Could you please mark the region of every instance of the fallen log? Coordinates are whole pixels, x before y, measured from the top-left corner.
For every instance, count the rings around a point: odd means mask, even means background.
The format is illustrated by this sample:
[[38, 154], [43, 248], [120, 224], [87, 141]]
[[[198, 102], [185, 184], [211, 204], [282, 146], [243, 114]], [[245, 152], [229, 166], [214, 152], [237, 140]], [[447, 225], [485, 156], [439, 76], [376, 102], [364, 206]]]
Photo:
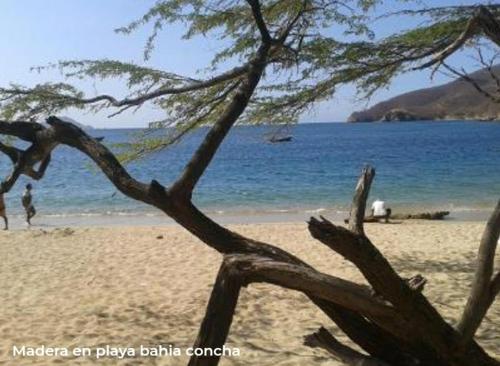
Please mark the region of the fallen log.
[[430, 212], [411, 214], [397, 214], [391, 215], [390, 219], [400, 219], [404, 220], [411, 219], [434, 220], [442, 220], [451, 213], [448, 211], [433, 211], [435, 212]]
[[[429, 212], [410, 214], [394, 214], [389, 217], [389, 219], [400, 220], [420, 219], [423, 220], [443, 220], [451, 213], [448, 211], [432, 211], [434, 212]], [[363, 222], [367, 223], [382, 222], [380, 217], [375, 217], [371, 215], [364, 217]], [[345, 219], [344, 221], [347, 225], [349, 223], [349, 219]]]

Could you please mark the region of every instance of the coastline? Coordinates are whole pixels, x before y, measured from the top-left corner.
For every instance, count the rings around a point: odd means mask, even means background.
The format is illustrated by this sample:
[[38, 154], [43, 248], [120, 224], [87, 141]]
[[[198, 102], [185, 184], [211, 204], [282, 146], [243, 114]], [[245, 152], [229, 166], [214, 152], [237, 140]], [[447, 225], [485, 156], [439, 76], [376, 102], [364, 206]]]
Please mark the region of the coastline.
[[[159, 211], [145, 212], [98, 213], [36, 215], [33, 221], [32, 229], [49, 229], [69, 227], [125, 227], [166, 226], [176, 225], [172, 219]], [[324, 216], [335, 222], [341, 222], [350, 215], [347, 210], [341, 210], [322, 208], [315, 209], [289, 210], [280, 209], [268, 211], [204, 211], [211, 219], [225, 225], [232, 224], [255, 224], [278, 223], [296, 223], [305, 222], [312, 216]], [[441, 222], [486, 222], [492, 209], [482, 208], [460, 208], [450, 211], [450, 215]], [[22, 215], [9, 215], [9, 225], [12, 230], [21, 230], [27, 228]], [[435, 210], [430, 208], [417, 208], [413, 207], [406, 209], [397, 208], [394, 214], [403, 213], [429, 212]], [[403, 220], [407, 221], [426, 221], [424, 220]], [[402, 220], [393, 220], [399, 222]]]

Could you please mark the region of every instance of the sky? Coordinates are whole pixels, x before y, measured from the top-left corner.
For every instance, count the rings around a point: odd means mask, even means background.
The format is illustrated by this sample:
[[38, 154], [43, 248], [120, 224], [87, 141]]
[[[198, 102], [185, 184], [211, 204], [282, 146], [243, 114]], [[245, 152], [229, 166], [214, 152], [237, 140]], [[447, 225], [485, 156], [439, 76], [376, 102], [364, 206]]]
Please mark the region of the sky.
[[[89, 59], [113, 59], [147, 65], [184, 75], [196, 77], [196, 70], [206, 67], [213, 54], [222, 46], [215, 39], [199, 38], [187, 41], [181, 40], [183, 29], [181, 25], [174, 25], [164, 29], [159, 38], [157, 47], [148, 63], [143, 60], [143, 47], [151, 31], [146, 27], [130, 35], [117, 34], [113, 30], [125, 25], [141, 16], [154, 4], [154, 0], [0, 0], [0, 46], [2, 53], [0, 60], [0, 86], [7, 86], [10, 82], [27, 86], [48, 81], [62, 81], [60, 74], [56, 71], [38, 73], [30, 70], [32, 66], [44, 65], [62, 60]], [[439, 74], [431, 81], [429, 71], [407, 74], [397, 78], [388, 89], [377, 92], [369, 101], [360, 101], [355, 94], [355, 89], [351, 86], [342, 87], [331, 100], [323, 102], [311, 111], [301, 116], [301, 122], [331, 122], [344, 121], [352, 112], [407, 91], [438, 85], [451, 80]], [[110, 119], [103, 114], [94, 115], [79, 111], [70, 110], [65, 114], [82, 123], [101, 128], [130, 127], [144, 127], [148, 122], [162, 118], [162, 112], [147, 105], [136, 113], [124, 113]], [[120, 97], [126, 94], [125, 84], [118, 82], [88, 82], [79, 85], [90, 95], [108, 93]], [[402, 24], [399, 18], [383, 18], [372, 25], [378, 38], [402, 29], [409, 24]], [[454, 0], [427, 0], [420, 3], [432, 6], [469, 4], [474, 2]], [[386, 5], [379, 7], [376, 12], [384, 13], [405, 6], [396, 1], [387, 1]], [[476, 64], [464, 54], [459, 61], [473, 70]]]

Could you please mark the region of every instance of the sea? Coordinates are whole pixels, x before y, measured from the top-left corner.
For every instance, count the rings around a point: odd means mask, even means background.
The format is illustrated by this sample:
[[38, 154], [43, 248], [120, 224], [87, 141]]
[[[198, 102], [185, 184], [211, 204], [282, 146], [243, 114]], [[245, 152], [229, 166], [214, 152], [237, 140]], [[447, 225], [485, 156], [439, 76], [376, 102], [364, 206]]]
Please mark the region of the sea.
[[[406, 213], [439, 210], [451, 211], [451, 220], [484, 219], [500, 197], [500, 124], [492, 122], [443, 121], [397, 123], [363, 123], [359, 124], [337, 123], [297, 124], [289, 132], [293, 137], [291, 142], [269, 143], [267, 137], [276, 130], [276, 126], [236, 126], [230, 133], [194, 192], [194, 202], [209, 215], [221, 221], [238, 222], [301, 220], [318, 213], [338, 220], [347, 215], [355, 186], [362, 168], [368, 164], [376, 168], [376, 174], [369, 200], [382, 199], [395, 212]], [[135, 201], [121, 194], [115, 188], [87, 157], [76, 150], [63, 146], [54, 151], [51, 164], [42, 180], [32, 182], [35, 206], [39, 214], [34, 222], [52, 224], [61, 221], [72, 224], [103, 224], [107, 223], [138, 224], [162, 223], [166, 220], [164, 214], [140, 202]], [[204, 127], [189, 135], [180, 143], [127, 165], [128, 169], [133, 176], [145, 183], [155, 179], [168, 186], [176, 178], [207, 131]], [[115, 144], [133, 141], [142, 131], [135, 129], [97, 129], [89, 132], [104, 139], [111, 149], [117, 148]], [[21, 195], [28, 178], [22, 177], [13, 190], [6, 195], [8, 214], [18, 218], [22, 214]], [[0, 156], [0, 174], [5, 177], [11, 168], [10, 161], [4, 156]]]

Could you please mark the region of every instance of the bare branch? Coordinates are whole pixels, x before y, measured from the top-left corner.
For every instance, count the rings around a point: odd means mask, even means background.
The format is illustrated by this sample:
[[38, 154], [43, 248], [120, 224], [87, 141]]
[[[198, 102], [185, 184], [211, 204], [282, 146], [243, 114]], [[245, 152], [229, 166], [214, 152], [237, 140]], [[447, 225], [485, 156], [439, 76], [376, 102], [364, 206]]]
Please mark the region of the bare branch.
[[463, 337], [464, 342], [470, 341], [473, 337], [492, 302], [491, 294], [495, 252], [500, 234], [500, 200], [490, 217], [485, 227], [478, 251], [476, 272], [473, 280], [470, 294], [461, 319], [457, 327]]
[[479, 17], [481, 22], [481, 26], [482, 30], [487, 37], [498, 46], [500, 46], [500, 23], [491, 12], [488, 8], [484, 6], [479, 6]]
[[264, 282], [303, 292], [309, 295], [335, 303], [364, 315], [391, 322], [395, 321], [401, 326], [401, 320], [393, 307], [380, 299], [372, 296], [368, 287], [322, 273], [307, 267], [279, 261], [259, 256], [243, 256], [239, 255], [232, 258], [231, 264], [242, 277], [244, 283]]
[[305, 336], [304, 341], [304, 345], [314, 348], [318, 347], [325, 350], [348, 365], [357, 366], [390, 366], [387, 363], [365, 355], [347, 346], [342, 344], [329, 332], [322, 326], [319, 330], [312, 334]]
[[366, 204], [368, 197], [371, 185], [375, 175], [375, 169], [370, 166], [366, 166], [363, 170], [356, 187], [351, 207], [349, 225], [349, 229], [354, 233], [360, 235], [364, 235], [364, 230], [363, 226], [365, 214]]
[[[206, 311], [206, 313], [201, 325], [197, 338], [193, 347], [196, 348], [222, 348], [225, 342], [230, 329], [237, 303], [241, 286], [241, 282], [238, 276], [234, 275], [232, 267], [227, 263], [231, 260], [224, 259], [217, 276]], [[215, 366], [219, 363], [220, 356], [199, 356], [193, 355], [188, 364], [190, 366]]]
[[0, 151], [9, 157], [9, 159], [15, 164], [19, 159], [20, 154], [21, 156], [22, 150], [19, 149], [12, 146], [10, 146], [3, 144], [0, 140]]
[[[410, 355], [403, 341], [398, 341], [386, 331], [379, 329], [377, 325], [366, 320], [361, 316], [334, 303], [345, 304], [364, 313], [381, 322], [398, 333], [405, 333], [408, 328], [405, 323], [397, 314], [393, 314], [391, 307], [379, 299], [373, 298], [367, 287], [319, 273], [305, 264], [294, 264], [254, 254], [235, 254], [225, 256], [224, 263], [226, 278], [245, 286], [254, 282], [265, 282], [303, 292], [308, 296], [351, 337], [359, 344], [371, 353], [385, 358], [396, 364], [415, 365], [414, 360]], [[219, 311], [220, 316], [226, 319], [230, 312], [224, 310], [224, 315]], [[210, 334], [215, 334], [218, 329], [204, 330]], [[207, 316], [212, 313], [211, 318], [215, 319], [213, 306], [211, 312], [207, 311]], [[212, 327], [218, 328], [216, 322], [212, 321]], [[315, 296], [335, 301], [328, 302]], [[367, 304], [373, 303], [373, 309]], [[234, 297], [230, 296], [230, 304]], [[315, 283], [318, 278], [320, 283]]]
[[295, 25], [303, 15], [306, 9], [306, 8], [308, 1], [304, 0], [301, 8], [297, 13], [294, 18], [292, 18], [288, 25], [286, 27], [281, 33], [278, 39], [279, 43], [283, 43], [289, 35]]
[[500, 78], [493, 70], [493, 66], [496, 60], [500, 54], [499, 52], [495, 53], [490, 59], [489, 62], [486, 62], [480, 47], [477, 48], [478, 57], [480, 62], [487, 70], [490, 75], [491, 78], [495, 81], [497, 89], [496, 91], [500, 94]]
[[[167, 204], [167, 196], [165, 191], [161, 185], [156, 181], [152, 181], [151, 185], [147, 185], [138, 181], [131, 177], [124, 167], [119, 163], [114, 154], [96, 139], [89, 136], [82, 130], [76, 126], [70, 123], [61, 120], [56, 117], [48, 117], [47, 123], [54, 129], [54, 138], [60, 143], [68, 145], [81, 151], [91, 158], [100, 168], [114, 185], [123, 193], [130, 197], [158, 207], [159, 204]], [[154, 195], [161, 194], [162, 200], [155, 200]]]
[[436, 64], [441, 64], [451, 55], [460, 49], [467, 41], [475, 36], [482, 31], [488, 38], [499, 46], [500, 46], [500, 24], [489, 10], [481, 5], [472, 18], [470, 18], [464, 30], [455, 41], [437, 54], [433, 56], [431, 60], [413, 69], [415, 70], [419, 70], [427, 68]]
[[0, 134], [4, 135], [13, 136], [17, 137], [23, 140], [30, 142], [34, 142], [36, 139], [36, 134], [45, 128], [40, 124], [32, 122], [20, 122], [16, 121], [12, 122], [6, 121], [0, 121]]
[[247, 0], [247, 1], [251, 8], [254, 19], [261, 35], [262, 41], [264, 43], [268, 43], [271, 41], [271, 37], [268, 29], [264, 19], [262, 15], [261, 9], [261, 5], [259, 0]]
[[51, 159], [51, 154], [48, 154], [41, 162], [38, 170], [33, 169], [33, 166], [32, 168], [28, 170], [27, 175], [33, 179], [38, 180], [42, 179], [50, 163]]
[[[8, 155], [13, 164], [13, 170], [5, 180], [0, 183], [0, 193], [8, 192], [13, 187], [20, 175], [24, 174], [36, 180], [40, 180], [43, 176], [50, 162], [50, 154], [57, 144], [50, 132], [41, 125], [27, 122], [13, 122], [11, 123], [0, 121], [0, 130], [3, 130], [6, 135], [16, 136], [31, 142], [31, 146], [25, 150], [23, 150], [0, 143], [0, 151]], [[35, 167], [37, 163], [42, 163], [37, 171]]]
[[496, 296], [500, 293], [500, 271], [496, 273], [491, 282], [490, 289], [490, 302], [493, 303], [493, 300], [494, 302]]
[[232, 126], [244, 111], [264, 71], [270, 47], [269, 43], [263, 43], [250, 63], [247, 75], [237, 89], [231, 101], [223, 113], [210, 130], [202, 143], [189, 161], [181, 175], [171, 188], [171, 193], [189, 199], [196, 184], [210, 163], [217, 150]]
[[444, 62], [442, 64], [443, 68], [444, 67], [449, 71], [457, 76], [458, 76], [463, 79], [467, 82], [471, 84], [479, 93], [490, 99], [494, 102], [496, 103], [500, 103], [500, 95], [496, 96], [487, 91], [483, 88], [482, 88], [478, 82], [468, 75], [466, 71], [462, 70], [461, 72], [450, 66]]
[[421, 70], [427, 68], [436, 64], [440, 64], [447, 58], [461, 48], [465, 43], [469, 39], [477, 34], [479, 21], [477, 13], [468, 21], [466, 27], [457, 39], [443, 50], [437, 54], [433, 56], [431, 60], [413, 69], [416, 70]]
[[[445, 355], [451, 360], [459, 355], [457, 350], [461, 350], [460, 336], [440, 315], [436, 310], [420, 292], [412, 289], [394, 270], [387, 260], [369, 240], [364, 236], [357, 235], [346, 229], [335, 225], [324, 218], [320, 221], [312, 217], [309, 223], [309, 229], [313, 237], [325, 244], [355, 264], [377, 293], [392, 303], [401, 314], [412, 326], [413, 330], [419, 334], [424, 343], [438, 354]], [[478, 353], [473, 357], [486, 356], [476, 344], [473, 351], [466, 350], [471, 353], [466, 357], [472, 357], [472, 353]]]

